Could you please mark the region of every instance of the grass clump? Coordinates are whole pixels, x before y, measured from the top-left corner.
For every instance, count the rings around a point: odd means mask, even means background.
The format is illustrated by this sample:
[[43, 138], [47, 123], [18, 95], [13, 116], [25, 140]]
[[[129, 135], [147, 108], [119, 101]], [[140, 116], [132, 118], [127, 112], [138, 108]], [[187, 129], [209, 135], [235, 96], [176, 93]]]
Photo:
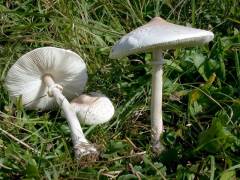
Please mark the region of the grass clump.
[[[154, 0], [146, 1], [112, 0], [52, 1], [48, 0], [30, 1], [19, 1], [1, 1], [0, 8], [1, 17], [0, 22], [1, 26], [0, 47], [0, 82], [0, 179], [112, 179], [235, 179], [240, 176], [239, 171], [240, 123], [240, 46], [239, 23], [240, 12], [238, 8], [239, 4], [237, 0], [223, 1], [162, 1]], [[84, 127], [84, 131], [90, 141], [98, 144], [101, 151], [100, 160], [93, 164], [81, 165], [74, 160], [69, 129], [66, 122], [60, 115], [59, 111], [45, 112], [25, 111], [20, 102], [15, 105], [11, 102], [3, 86], [4, 79], [9, 68], [21, 55], [35, 48], [43, 46], [52, 46], [70, 49], [79, 54], [85, 61], [88, 67], [89, 79], [86, 91], [93, 91], [100, 90], [112, 99], [116, 108], [115, 117], [107, 124], [100, 126]], [[143, 24], [156, 15], [160, 16], [174, 23], [212, 30], [216, 38], [207, 46], [197, 48], [179, 49], [165, 52], [166, 63], [164, 77], [163, 117], [165, 125], [165, 132], [162, 138], [167, 150], [161, 155], [156, 157], [151, 154], [149, 142], [150, 138], [150, 121], [149, 114], [151, 71], [150, 54], [133, 55], [120, 61], [108, 59], [111, 46], [124, 34]]]

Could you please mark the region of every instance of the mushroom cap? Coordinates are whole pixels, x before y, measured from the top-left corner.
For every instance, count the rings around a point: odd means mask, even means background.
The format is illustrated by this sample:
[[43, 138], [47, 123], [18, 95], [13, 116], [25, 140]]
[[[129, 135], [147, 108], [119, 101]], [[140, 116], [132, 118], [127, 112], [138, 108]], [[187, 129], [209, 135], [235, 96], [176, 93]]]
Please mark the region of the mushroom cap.
[[5, 85], [8, 91], [11, 98], [15, 101], [17, 97], [21, 97], [23, 105], [28, 109], [34, 109], [45, 110], [50, 109], [57, 106], [56, 100], [48, 95], [48, 88], [43, 81], [43, 75], [51, 75], [55, 83], [61, 85], [63, 88], [63, 94], [66, 98], [71, 99], [78, 94], [82, 92], [84, 88], [87, 81], [87, 73], [86, 66], [84, 62], [81, 57], [72, 51], [59, 48], [51, 47], [41, 47], [33, 50], [20, 57], [10, 69], [7, 74], [5, 81]]
[[114, 107], [112, 103], [109, 98], [108, 98], [104, 95], [100, 93], [94, 92], [93, 92], [88, 95], [83, 94], [76, 98], [71, 101], [71, 107], [73, 108], [77, 115], [81, 123], [89, 125], [95, 125], [104, 123], [108, 121], [113, 117], [114, 113]]
[[149, 51], [152, 49], [157, 48], [164, 50], [165, 49], [174, 49], [180, 47], [189, 47], [193, 46], [200, 45], [207, 43], [213, 39], [214, 35], [212, 32], [183, 26], [170, 23], [159, 17], [154, 17], [151, 21], [144, 25], [123, 36], [113, 47], [109, 57], [113, 59], [117, 58], [121, 58], [132, 54]]

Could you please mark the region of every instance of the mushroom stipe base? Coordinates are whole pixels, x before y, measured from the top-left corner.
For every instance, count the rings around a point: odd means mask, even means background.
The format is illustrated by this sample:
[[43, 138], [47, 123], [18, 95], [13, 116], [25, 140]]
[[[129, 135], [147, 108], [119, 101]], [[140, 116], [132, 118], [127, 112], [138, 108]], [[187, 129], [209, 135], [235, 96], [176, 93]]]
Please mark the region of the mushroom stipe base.
[[98, 156], [98, 154], [97, 150], [93, 145], [89, 143], [85, 137], [78, 119], [76, 115], [76, 113], [68, 101], [63, 95], [61, 91], [58, 87], [60, 86], [56, 84], [55, 83], [52, 76], [48, 74], [47, 74], [43, 76], [43, 80], [46, 85], [49, 89], [49, 90], [48, 94], [52, 94], [55, 98], [59, 106], [60, 106], [64, 113], [70, 127], [73, 145], [74, 145], [74, 149], [75, 155], [77, 159], [81, 159], [85, 156], [88, 156], [85, 158], [89, 158], [92, 157], [92, 159], [96, 159], [96, 156]]
[[96, 161], [98, 159], [99, 155], [99, 154], [94, 145], [92, 144], [81, 142], [83, 143], [80, 143], [74, 146], [74, 149], [77, 159], [78, 160], [82, 162], [87, 162]]

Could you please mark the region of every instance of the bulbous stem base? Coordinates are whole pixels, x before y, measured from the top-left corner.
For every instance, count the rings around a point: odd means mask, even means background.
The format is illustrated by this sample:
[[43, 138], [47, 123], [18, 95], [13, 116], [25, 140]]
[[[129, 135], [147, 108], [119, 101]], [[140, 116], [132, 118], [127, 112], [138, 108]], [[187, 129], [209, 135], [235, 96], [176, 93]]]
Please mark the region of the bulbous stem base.
[[154, 142], [152, 140], [152, 148], [153, 152], [157, 155], [161, 154], [165, 149], [165, 147], [160, 141], [159, 139], [158, 141]]
[[87, 142], [88, 143], [84, 142], [80, 142], [80, 143], [74, 146], [74, 150], [76, 158], [82, 162], [89, 162], [96, 161], [98, 158], [99, 153], [98, 152], [94, 145]]

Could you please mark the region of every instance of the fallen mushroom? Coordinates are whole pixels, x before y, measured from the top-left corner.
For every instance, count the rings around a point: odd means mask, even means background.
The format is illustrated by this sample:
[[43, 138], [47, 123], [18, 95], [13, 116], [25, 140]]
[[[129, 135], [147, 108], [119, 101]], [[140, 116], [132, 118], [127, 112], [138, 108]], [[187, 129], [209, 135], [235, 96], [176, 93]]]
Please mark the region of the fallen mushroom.
[[201, 45], [207, 43], [213, 39], [214, 35], [213, 33], [208, 31], [177, 25], [170, 23], [159, 17], [155, 17], [148, 23], [125, 35], [114, 45], [110, 54], [110, 58], [115, 59], [124, 57], [133, 54], [143, 52], [152, 52], [153, 64], [152, 92], [151, 105], [151, 133], [152, 145], [154, 152], [161, 152], [164, 148], [160, 141], [160, 136], [163, 132], [162, 111], [162, 89], [163, 59], [162, 50], [168, 49], [172, 49], [182, 47], [187, 47]]
[[109, 98], [108, 98], [104, 95], [100, 93], [94, 92], [90, 93], [88, 94], [90, 95], [83, 94], [76, 98], [71, 101], [71, 106], [74, 110], [76, 112], [77, 116], [81, 123], [88, 125], [96, 125], [101, 124], [107, 122], [113, 117], [114, 113], [114, 107], [112, 103]]
[[15, 101], [17, 97], [21, 97], [23, 105], [28, 109], [47, 110], [57, 107], [57, 103], [62, 108], [69, 125], [75, 154], [77, 159], [84, 157], [90, 157], [95, 158], [98, 153], [95, 147], [91, 144], [88, 141], [85, 137], [75, 112], [71, 107], [71, 106], [67, 99], [71, 99], [78, 94], [82, 92], [87, 81], [87, 75], [86, 66], [83, 60], [75, 53], [69, 50], [52, 47], [45, 47], [41, 48], [38, 48], [27, 53], [18, 59], [8, 72], [5, 80], [5, 84], [10, 96]]

